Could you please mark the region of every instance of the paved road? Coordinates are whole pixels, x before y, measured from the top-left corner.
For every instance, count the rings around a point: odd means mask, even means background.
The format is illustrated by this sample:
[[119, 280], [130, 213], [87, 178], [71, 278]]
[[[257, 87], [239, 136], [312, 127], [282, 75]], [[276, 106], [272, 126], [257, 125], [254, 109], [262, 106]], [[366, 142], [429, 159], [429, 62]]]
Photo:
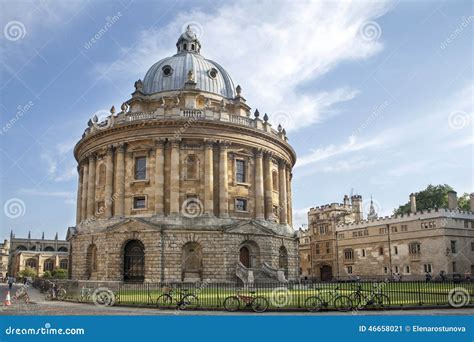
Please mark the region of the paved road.
[[[160, 310], [153, 308], [119, 307], [120, 306], [108, 307], [103, 307], [90, 304], [50, 301], [44, 301], [44, 294], [40, 294], [38, 290], [30, 288], [29, 292], [32, 303], [28, 304], [21, 302], [15, 302], [10, 306], [0, 306], [0, 315], [169, 315], [193, 315], [204, 316], [223, 315], [227, 316], [232, 315], [261, 315], [251, 312], [230, 313], [221, 311], [189, 311], [167, 310]], [[375, 315], [379, 316], [388, 315], [474, 315], [474, 308], [463, 308], [459, 309], [431, 309], [372, 311], [364, 311], [343, 313], [337, 312], [323, 312], [312, 314], [305, 312], [268, 312], [263, 315], [297, 315], [295, 316], [308, 315], [355, 315]], [[0, 292], [3, 302], [7, 292], [7, 286], [4, 284], [0, 284]], [[13, 290], [15, 291], [17, 287], [16, 285]]]

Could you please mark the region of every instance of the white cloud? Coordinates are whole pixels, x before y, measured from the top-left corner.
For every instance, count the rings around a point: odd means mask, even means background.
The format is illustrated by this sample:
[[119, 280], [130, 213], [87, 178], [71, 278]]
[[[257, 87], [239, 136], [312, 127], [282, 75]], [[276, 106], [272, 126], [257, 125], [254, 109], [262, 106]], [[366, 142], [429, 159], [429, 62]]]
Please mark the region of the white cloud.
[[368, 140], [361, 139], [355, 136], [350, 136], [347, 142], [340, 145], [336, 145], [332, 144], [331, 145], [313, 150], [310, 154], [300, 157], [297, 161], [295, 168], [299, 168], [307, 165], [323, 161], [341, 155], [352, 154], [355, 152], [368, 149], [373, 148], [387, 144], [388, 139], [383, 137], [385, 135], [379, 135]]
[[359, 35], [359, 28], [367, 21], [374, 20], [389, 10], [387, 2], [341, 2], [292, 1], [278, 7], [268, 1], [256, 2], [241, 2], [223, 5], [217, 9], [209, 11], [193, 10], [179, 15], [165, 27], [141, 32], [135, 46], [122, 52], [116, 63], [99, 66], [99, 74], [107, 73], [110, 78], [125, 77], [128, 83], [131, 77], [142, 78], [148, 68], [158, 60], [175, 53], [174, 44], [185, 23], [191, 20], [201, 25], [202, 54], [224, 66], [243, 89], [243, 95], [251, 106], [269, 114], [271, 122], [276, 125], [281, 121], [287, 130], [296, 129], [321, 121], [326, 113], [340, 102], [350, 100], [357, 94], [357, 90], [341, 85], [332, 91], [322, 92], [305, 92], [301, 90], [311, 82], [327, 73], [342, 61], [365, 59], [382, 50], [381, 40], [366, 41]]
[[71, 162], [70, 158], [75, 142], [71, 141], [58, 143], [52, 150], [46, 151], [40, 155], [41, 159], [45, 162], [47, 170], [48, 177], [52, 179], [56, 182], [68, 181], [75, 178], [77, 174], [76, 167], [70, 164]]
[[293, 213], [293, 226], [295, 230], [298, 229], [304, 225], [308, 226], [307, 225], [308, 223], [308, 219], [307, 215], [310, 208], [308, 207], [309, 208], [305, 208], [293, 209], [292, 215]]

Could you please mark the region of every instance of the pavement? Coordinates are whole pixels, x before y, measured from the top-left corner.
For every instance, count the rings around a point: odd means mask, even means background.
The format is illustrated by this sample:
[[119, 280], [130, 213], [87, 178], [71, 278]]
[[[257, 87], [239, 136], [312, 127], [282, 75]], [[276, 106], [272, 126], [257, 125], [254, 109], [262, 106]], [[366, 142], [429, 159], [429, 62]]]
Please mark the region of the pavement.
[[[12, 302], [12, 306], [3, 306], [8, 289], [7, 284], [0, 284], [0, 293], [2, 300], [2, 306], [0, 306], [0, 315], [99, 315], [130, 315], [135, 316], [139, 315], [156, 316], [177, 316], [181, 315], [190, 316], [238, 316], [247, 315], [256, 316], [260, 315], [289, 316], [333, 316], [356, 315], [369, 316], [426, 315], [474, 315], [474, 308], [456, 308], [428, 309], [415, 309], [376, 311], [338, 312], [329, 312], [309, 313], [304, 311], [300, 312], [279, 312], [275, 311], [262, 314], [258, 314], [250, 311], [243, 311], [235, 313], [231, 313], [223, 311], [218, 311], [198, 310], [194, 311], [176, 310], [172, 309], [168, 310], [164, 310], [152, 308], [117, 306], [107, 307], [90, 304], [55, 301], [46, 301], [45, 296], [36, 289], [30, 287], [28, 291], [30, 298], [30, 304], [19, 301]], [[14, 285], [12, 292], [12, 296], [20, 285]]]

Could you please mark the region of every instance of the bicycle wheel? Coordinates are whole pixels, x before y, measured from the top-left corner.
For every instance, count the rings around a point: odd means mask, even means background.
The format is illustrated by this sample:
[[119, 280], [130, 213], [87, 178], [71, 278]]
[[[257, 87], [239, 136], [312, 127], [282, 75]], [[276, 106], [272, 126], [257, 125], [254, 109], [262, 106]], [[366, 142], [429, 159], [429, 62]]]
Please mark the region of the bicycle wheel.
[[349, 295], [350, 301], [351, 299], [352, 307], [353, 309], [358, 308], [359, 308], [361, 301], [361, 296], [358, 292], [354, 292]]
[[62, 288], [62, 289], [59, 290], [57, 294], [57, 298], [59, 301], [63, 301], [66, 297], [66, 290]]
[[348, 296], [342, 295], [338, 295], [334, 300], [334, 307], [339, 311], [345, 312], [351, 310], [352, 306], [352, 304], [351, 300]]
[[49, 291], [45, 296], [45, 299], [49, 301], [52, 300], [52, 295]]
[[196, 310], [199, 306], [199, 299], [193, 294], [189, 294], [183, 297], [181, 308], [183, 309], [190, 310]]
[[375, 294], [374, 297], [374, 307], [380, 309], [385, 309], [390, 306], [390, 299], [387, 295], [381, 294]]
[[157, 299], [157, 301], [156, 303], [158, 308], [162, 309], [166, 309], [171, 307], [173, 301], [171, 296], [167, 294], [162, 294], [164, 295], [160, 295]]
[[240, 301], [238, 297], [236, 296], [228, 296], [224, 301], [224, 308], [226, 311], [233, 312], [238, 311], [240, 308]]
[[308, 297], [305, 301], [305, 308], [310, 312], [316, 312], [320, 311], [323, 307], [324, 306], [323, 302], [320, 298], [316, 296], [311, 296], [313, 297]]
[[265, 312], [268, 308], [269, 304], [267, 299], [263, 297], [256, 297], [252, 300], [251, 305], [252, 309], [254, 312], [261, 313]]

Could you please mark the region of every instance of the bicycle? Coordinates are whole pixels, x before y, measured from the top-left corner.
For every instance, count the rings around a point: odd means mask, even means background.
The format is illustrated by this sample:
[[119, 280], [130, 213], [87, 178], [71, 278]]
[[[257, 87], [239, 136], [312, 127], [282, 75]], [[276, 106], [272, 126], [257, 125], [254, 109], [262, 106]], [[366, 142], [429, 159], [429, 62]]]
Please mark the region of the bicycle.
[[251, 308], [254, 312], [259, 313], [263, 313], [268, 309], [269, 303], [267, 299], [261, 296], [255, 296], [255, 291], [250, 291], [250, 295], [245, 295], [241, 294], [241, 291], [237, 291], [236, 295], [227, 297], [224, 301], [224, 307], [226, 311], [234, 312], [239, 310], [242, 303], [245, 304], [245, 308]]
[[94, 289], [83, 286], [81, 289], [81, 291], [79, 299], [82, 302], [87, 302], [91, 301], [92, 295], [94, 291]]
[[332, 303], [336, 310], [343, 312], [347, 312], [352, 308], [352, 304], [351, 299], [347, 296], [339, 294], [339, 287], [336, 287], [335, 289], [328, 292], [329, 296], [329, 299], [323, 298], [326, 296], [321, 296], [321, 294], [314, 296], [308, 297], [305, 301], [305, 305], [306, 309], [310, 312], [317, 312], [324, 308], [327, 309]]
[[353, 305], [353, 309], [360, 307], [361, 303], [364, 308], [368, 308], [372, 307], [378, 309], [383, 309], [390, 305], [390, 298], [384, 294], [375, 292], [374, 290], [369, 291], [371, 292], [367, 296], [359, 283], [355, 288], [355, 291], [349, 295]]
[[197, 296], [193, 294], [189, 294], [187, 289], [175, 290], [166, 288], [164, 293], [157, 298], [156, 304], [158, 308], [163, 309], [172, 308], [174, 299], [173, 296], [176, 293], [178, 296], [178, 300], [176, 300], [175, 307], [177, 309], [183, 309], [196, 310], [199, 306], [199, 300]]
[[57, 284], [58, 283], [52, 283], [52, 285], [49, 289], [45, 297], [46, 300], [56, 300], [63, 301], [66, 297], [66, 291], [62, 286]]

